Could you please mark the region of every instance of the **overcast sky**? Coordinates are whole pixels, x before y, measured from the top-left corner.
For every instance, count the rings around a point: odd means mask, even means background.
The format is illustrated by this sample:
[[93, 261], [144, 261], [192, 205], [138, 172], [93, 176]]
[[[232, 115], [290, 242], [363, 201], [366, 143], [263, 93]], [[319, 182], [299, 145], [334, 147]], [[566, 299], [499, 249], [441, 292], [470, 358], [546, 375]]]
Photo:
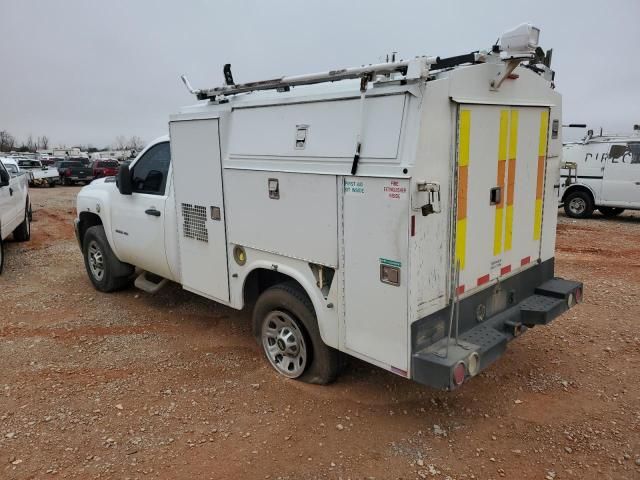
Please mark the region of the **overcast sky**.
[[404, 59], [421, 54], [448, 56], [490, 47], [502, 31], [528, 20], [541, 28], [541, 47], [554, 49], [553, 62], [558, 89], [564, 96], [564, 122], [586, 122], [595, 128], [604, 127], [606, 131], [630, 131], [633, 123], [640, 123], [640, 0], [619, 0], [399, 1], [328, 1], [101, 0], [0, 0], [0, 130], [5, 129], [22, 140], [28, 135], [47, 135], [54, 144], [92, 144], [99, 147], [112, 143], [117, 135], [138, 135], [146, 141], [167, 133], [168, 116], [180, 107], [194, 102], [178, 78], [185, 72], [195, 87], [214, 87], [222, 84], [222, 65], [230, 61], [237, 83], [286, 74], [306, 73], [378, 61], [385, 53], [396, 49]]

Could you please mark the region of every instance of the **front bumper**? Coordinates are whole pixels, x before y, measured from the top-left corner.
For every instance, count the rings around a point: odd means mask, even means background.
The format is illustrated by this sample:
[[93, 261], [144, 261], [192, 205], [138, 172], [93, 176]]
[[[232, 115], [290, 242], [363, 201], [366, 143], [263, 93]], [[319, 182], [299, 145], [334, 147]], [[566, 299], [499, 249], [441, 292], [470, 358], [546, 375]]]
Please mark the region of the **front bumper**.
[[452, 338], [448, 337], [450, 307], [444, 309], [416, 322], [412, 326], [412, 379], [435, 388], [451, 390], [489, 366], [504, 354], [508, 342], [535, 325], [545, 325], [582, 300], [582, 283], [553, 277], [553, 258], [460, 301], [458, 317], [459, 335], [455, 341], [455, 323], [452, 329]]

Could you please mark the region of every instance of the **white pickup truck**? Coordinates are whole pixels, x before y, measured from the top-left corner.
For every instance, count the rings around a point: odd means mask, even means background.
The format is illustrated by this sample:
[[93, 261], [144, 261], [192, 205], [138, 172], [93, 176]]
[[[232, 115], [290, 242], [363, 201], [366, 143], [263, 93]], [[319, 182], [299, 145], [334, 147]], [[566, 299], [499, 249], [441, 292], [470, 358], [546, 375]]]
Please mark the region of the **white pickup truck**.
[[20, 169], [28, 172], [30, 176], [29, 183], [32, 186], [43, 186], [54, 187], [55, 185], [60, 183], [60, 176], [57, 168], [52, 166], [50, 167], [42, 164], [41, 160], [25, 159], [18, 159], [17, 162]]
[[0, 273], [2, 272], [4, 260], [4, 240], [13, 233], [15, 241], [26, 241], [30, 239], [31, 206], [28, 187], [28, 173], [20, 171], [15, 161], [7, 158], [0, 158]]

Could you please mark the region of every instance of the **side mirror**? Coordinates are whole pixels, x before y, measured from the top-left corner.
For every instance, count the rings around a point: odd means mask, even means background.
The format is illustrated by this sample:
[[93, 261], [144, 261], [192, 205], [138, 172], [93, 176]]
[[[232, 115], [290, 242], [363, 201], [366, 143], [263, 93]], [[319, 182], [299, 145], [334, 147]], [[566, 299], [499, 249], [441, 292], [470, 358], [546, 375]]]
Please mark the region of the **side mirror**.
[[10, 176], [6, 170], [2, 169], [0, 169], [0, 187], [7, 186], [9, 185], [10, 181]]
[[116, 179], [116, 185], [119, 191], [123, 195], [132, 195], [132, 187], [131, 174], [128, 165], [121, 165], [118, 171]]

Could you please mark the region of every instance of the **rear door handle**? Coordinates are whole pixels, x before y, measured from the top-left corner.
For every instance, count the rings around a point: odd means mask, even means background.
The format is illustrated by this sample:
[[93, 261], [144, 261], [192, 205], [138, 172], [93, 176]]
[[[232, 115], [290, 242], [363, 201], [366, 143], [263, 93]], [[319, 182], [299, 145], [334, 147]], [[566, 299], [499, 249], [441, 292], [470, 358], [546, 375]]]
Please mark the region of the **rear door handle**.
[[155, 209], [155, 208], [151, 208], [146, 210], [145, 211], [146, 214], [158, 217], [161, 216], [161, 212]]

